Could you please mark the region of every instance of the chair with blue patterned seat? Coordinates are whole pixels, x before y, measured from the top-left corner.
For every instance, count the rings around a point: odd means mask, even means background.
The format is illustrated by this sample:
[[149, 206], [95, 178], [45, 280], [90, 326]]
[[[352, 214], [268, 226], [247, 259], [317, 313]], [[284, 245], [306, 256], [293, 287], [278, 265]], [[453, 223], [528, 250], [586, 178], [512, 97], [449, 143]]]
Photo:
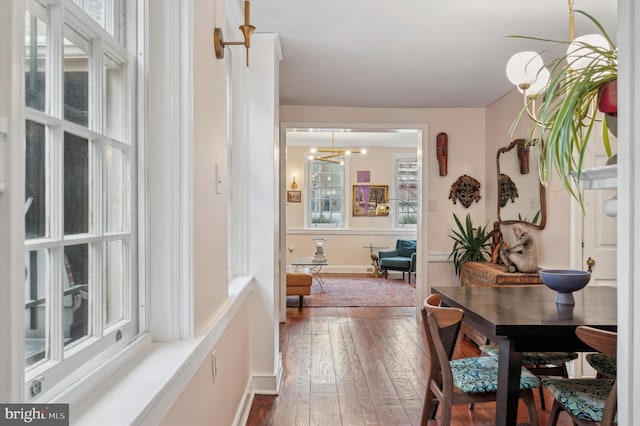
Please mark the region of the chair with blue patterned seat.
[[[546, 376], [568, 378], [566, 363], [578, 358], [577, 352], [523, 352], [522, 365], [538, 377]], [[479, 348], [484, 355], [498, 357], [499, 347], [491, 344], [489, 345], [481, 345]], [[542, 388], [539, 388], [540, 398], [541, 409], [546, 410]]]
[[596, 378], [604, 378], [615, 379], [617, 376], [617, 357], [614, 355], [609, 355], [598, 352], [594, 353], [587, 354], [585, 358], [589, 365], [596, 370]]
[[[449, 334], [447, 341], [452, 337], [454, 343], [464, 314], [461, 309], [436, 306], [435, 302], [427, 298], [421, 311], [428, 349], [428, 371], [425, 396], [421, 421], [421, 425], [426, 426], [431, 416], [434, 399], [442, 409], [440, 425], [449, 426], [451, 422], [451, 411], [453, 405], [464, 404], [472, 404], [486, 402], [495, 402], [498, 378], [498, 358], [485, 356], [465, 358], [450, 360], [450, 352], [443, 342], [443, 333], [449, 333], [453, 330], [453, 336]], [[533, 396], [533, 389], [539, 387], [541, 381], [526, 369], [522, 367], [520, 386], [520, 397], [526, 405], [531, 425], [537, 425], [538, 421]]]
[[[577, 379], [543, 379], [542, 382], [545, 387], [554, 397], [554, 403], [549, 416], [549, 425], [556, 425], [561, 411], [565, 411], [569, 414], [576, 425], [585, 426], [611, 426], [616, 424], [617, 400], [617, 388], [616, 379], [598, 378], [581, 378]], [[617, 343], [617, 333], [580, 325], [576, 330], [576, 334], [585, 343], [601, 353], [611, 356], [615, 356]]]

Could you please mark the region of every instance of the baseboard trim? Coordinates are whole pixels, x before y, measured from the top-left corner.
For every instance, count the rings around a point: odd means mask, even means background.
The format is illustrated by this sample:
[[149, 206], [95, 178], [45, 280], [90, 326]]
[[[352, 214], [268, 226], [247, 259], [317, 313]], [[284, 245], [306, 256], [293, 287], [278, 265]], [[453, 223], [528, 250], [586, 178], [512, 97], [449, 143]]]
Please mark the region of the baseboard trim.
[[278, 395], [280, 391], [283, 371], [282, 353], [279, 353], [275, 374], [271, 375], [255, 375], [249, 379], [245, 388], [244, 397], [240, 404], [233, 423], [234, 426], [241, 426], [246, 425], [255, 394], [266, 395]]

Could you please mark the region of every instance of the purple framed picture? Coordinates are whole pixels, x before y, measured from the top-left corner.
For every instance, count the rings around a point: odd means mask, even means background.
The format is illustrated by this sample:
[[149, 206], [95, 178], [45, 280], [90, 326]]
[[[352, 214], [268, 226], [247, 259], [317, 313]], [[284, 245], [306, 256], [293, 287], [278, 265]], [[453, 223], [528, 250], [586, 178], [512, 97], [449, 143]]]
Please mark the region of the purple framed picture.
[[360, 183], [366, 183], [370, 182], [370, 171], [366, 170], [368, 171], [357, 171], [357, 182]]

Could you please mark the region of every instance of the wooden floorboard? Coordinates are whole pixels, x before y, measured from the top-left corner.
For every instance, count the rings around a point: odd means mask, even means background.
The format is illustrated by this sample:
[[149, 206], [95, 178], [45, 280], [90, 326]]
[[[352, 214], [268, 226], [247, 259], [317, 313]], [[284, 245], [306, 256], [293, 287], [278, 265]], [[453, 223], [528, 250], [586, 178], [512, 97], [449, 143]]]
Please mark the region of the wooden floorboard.
[[[290, 426], [419, 425], [425, 388], [426, 346], [422, 326], [417, 320], [415, 308], [372, 307], [342, 308], [287, 308], [287, 322], [280, 325], [280, 349], [282, 353], [284, 369], [280, 395], [276, 396], [255, 395], [247, 422], [249, 426]], [[452, 426], [482, 426], [495, 424], [495, 403], [477, 404], [472, 412], [467, 406], [454, 406]], [[454, 358], [476, 356], [479, 352], [475, 344], [461, 337], [457, 343]], [[548, 411], [541, 410], [536, 392], [536, 405], [541, 426], [547, 423]], [[520, 403], [518, 422], [527, 423], [526, 409]], [[571, 426], [571, 422], [565, 414], [561, 414], [559, 426]], [[545, 392], [546, 407], [552, 406], [552, 398]], [[429, 422], [430, 426], [439, 426], [439, 411], [436, 419]]]

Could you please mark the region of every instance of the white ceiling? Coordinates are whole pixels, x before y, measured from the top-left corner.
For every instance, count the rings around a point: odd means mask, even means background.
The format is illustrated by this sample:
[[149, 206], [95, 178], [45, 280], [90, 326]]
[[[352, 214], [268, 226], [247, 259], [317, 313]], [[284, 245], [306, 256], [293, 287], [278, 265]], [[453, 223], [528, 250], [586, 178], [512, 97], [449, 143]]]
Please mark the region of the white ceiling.
[[[510, 35], [522, 35], [568, 41], [568, 0], [251, 0], [251, 20], [259, 32], [278, 32], [284, 57], [280, 64], [280, 105], [372, 107], [485, 107], [500, 98], [513, 88], [505, 76], [505, 64], [513, 53], [522, 50], [540, 50], [549, 48], [551, 44], [506, 37]], [[615, 41], [616, 0], [575, 0], [574, 8], [583, 10], [596, 17]], [[598, 31], [590, 21], [576, 14], [576, 36]]]
[[373, 131], [364, 129], [330, 129], [305, 128], [301, 129], [287, 129], [286, 140], [287, 146], [310, 146], [318, 148], [327, 148], [333, 146], [337, 148], [381, 148], [385, 147], [406, 148], [417, 148], [418, 140], [421, 139], [421, 133], [416, 129], [404, 129], [400, 130], [396, 129], [380, 130]]

